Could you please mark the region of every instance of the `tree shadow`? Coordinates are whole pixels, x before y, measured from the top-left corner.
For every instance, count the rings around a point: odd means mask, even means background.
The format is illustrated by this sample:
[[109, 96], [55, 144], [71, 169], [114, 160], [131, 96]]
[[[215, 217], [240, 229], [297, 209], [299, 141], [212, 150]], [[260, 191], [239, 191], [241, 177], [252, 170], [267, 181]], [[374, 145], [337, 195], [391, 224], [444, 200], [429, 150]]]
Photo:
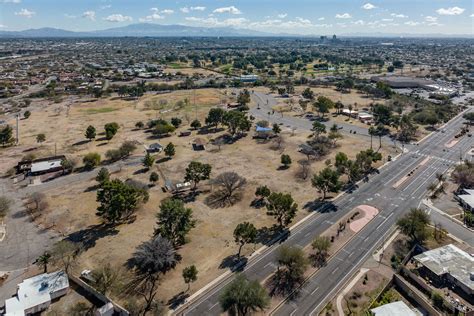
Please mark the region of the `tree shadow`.
[[327, 262], [327, 254], [323, 253], [312, 253], [314, 254], [310, 254], [309, 259], [313, 267], [320, 268], [326, 266]]
[[133, 175], [145, 174], [146, 173], [151, 169], [147, 168], [142, 168], [140, 169], [139, 169], [135, 171], [134, 171]]
[[288, 237], [290, 231], [286, 228], [281, 228], [281, 227], [277, 225], [273, 225], [272, 227], [263, 227], [259, 229], [257, 235], [256, 239], [256, 243], [260, 243], [267, 246], [270, 246], [274, 244], [279, 241], [284, 240]]
[[180, 305], [184, 304], [186, 300], [190, 295], [188, 292], [180, 292], [171, 298], [167, 303], [168, 304], [170, 309], [174, 310], [180, 306]]
[[311, 212], [328, 213], [333, 212], [337, 212], [338, 208], [334, 203], [330, 201], [315, 200], [313, 201], [308, 202], [302, 207], [305, 209]]
[[212, 193], [205, 198], [205, 204], [212, 208], [230, 207], [242, 199], [242, 195], [243, 195], [241, 191], [235, 192], [232, 196], [228, 196], [228, 194], [223, 190], [217, 190]]
[[73, 144], [71, 145], [73, 146], [80, 146], [86, 144], [90, 142], [89, 140], [82, 140], [77, 142]]
[[117, 235], [118, 231], [115, 226], [103, 224], [99, 224], [97, 225], [93, 225], [86, 228], [70, 234], [66, 239], [72, 241], [72, 242], [81, 244], [84, 250], [90, 249], [96, 245], [97, 240], [105, 237]]
[[206, 127], [202, 127], [197, 133], [199, 135], [205, 135], [213, 133], [216, 133], [224, 131], [224, 128], [221, 127], [217, 128]]
[[290, 277], [288, 273], [283, 270], [279, 270], [266, 282], [266, 286], [269, 290], [269, 295], [273, 297], [276, 296], [286, 297], [290, 300], [296, 299], [300, 294], [300, 287], [303, 282], [303, 278], [295, 279]]
[[100, 186], [100, 184], [97, 184], [90, 186], [85, 189], [84, 192], [92, 192], [98, 190]]
[[239, 259], [236, 253], [228, 256], [222, 260], [219, 266], [219, 269], [225, 269], [229, 268], [232, 272], [242, 271], [243, 269], [246, 265], [249, 259], [243, 256], [242, 255]]
[[262, 208], [266, 206], [265, 200], [263, 199], [257, 199], [257, 198], [253, 200], [250, 204], [251, 207], [258, 209]]
[[191, 191], [183, 192], [178, 192], [174, 194], [173, 193], [173, 197], [181, 200], [185, 203], [189, 203], [194, 202], [196, 201], [196, 197], [202, 192], [198, 190], [189, 190]]

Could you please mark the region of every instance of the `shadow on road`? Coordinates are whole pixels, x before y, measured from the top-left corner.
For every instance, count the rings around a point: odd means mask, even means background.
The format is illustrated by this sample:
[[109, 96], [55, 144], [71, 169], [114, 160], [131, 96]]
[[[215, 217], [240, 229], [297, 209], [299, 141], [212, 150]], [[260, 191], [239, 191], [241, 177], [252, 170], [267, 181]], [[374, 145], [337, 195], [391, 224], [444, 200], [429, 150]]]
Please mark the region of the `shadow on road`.
[[314, 200], [307, 203], [303, 206], [303, 208], [311, 212], [326, 213], [334, 212], [338, 210], [338, 208], [333, 202], [329, 201]]

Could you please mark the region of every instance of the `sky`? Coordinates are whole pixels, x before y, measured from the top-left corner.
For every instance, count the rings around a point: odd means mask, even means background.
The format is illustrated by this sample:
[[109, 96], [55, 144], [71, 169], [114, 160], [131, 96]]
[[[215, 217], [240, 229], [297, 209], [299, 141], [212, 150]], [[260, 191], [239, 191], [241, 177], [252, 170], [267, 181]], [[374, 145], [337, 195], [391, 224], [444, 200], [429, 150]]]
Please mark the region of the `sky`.
[[368, 1], [350, 0], [0, 0], [0, 30], [12, 31], [44, 27], [52, 27], [76, 31], [86, 31], [97, 30], [137, 23], [178, 24], [193, 26], [246, 28], [265, 32], [313, 35], [360, 33], [400, 33], [427, 34], [431, 33], [450, 34], [474, 34], [474, 13], [472, 0], [372, 0]]

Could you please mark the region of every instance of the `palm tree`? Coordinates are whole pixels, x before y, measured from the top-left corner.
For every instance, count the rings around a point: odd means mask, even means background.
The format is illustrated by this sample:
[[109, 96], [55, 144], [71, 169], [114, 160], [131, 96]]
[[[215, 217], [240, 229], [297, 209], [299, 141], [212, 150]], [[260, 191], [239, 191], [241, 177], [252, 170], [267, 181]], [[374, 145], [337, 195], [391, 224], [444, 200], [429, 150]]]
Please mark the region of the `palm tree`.
[[51, 254], [47, 252], [44, 252], [41, 256], [40, 255], [36, 261], [36, 262], [38, 266], [43, 267], [44, 274], [45, 273], [47, 273], [48, 267], [49, 262], [50, 264]]
[[373, 136], [377, 135], [376, 134], [376, 130], [375, 127], [371, 126], [368, 130], [368, 132], [370, 136], [371, 145], [370, 148], [373, 149]]

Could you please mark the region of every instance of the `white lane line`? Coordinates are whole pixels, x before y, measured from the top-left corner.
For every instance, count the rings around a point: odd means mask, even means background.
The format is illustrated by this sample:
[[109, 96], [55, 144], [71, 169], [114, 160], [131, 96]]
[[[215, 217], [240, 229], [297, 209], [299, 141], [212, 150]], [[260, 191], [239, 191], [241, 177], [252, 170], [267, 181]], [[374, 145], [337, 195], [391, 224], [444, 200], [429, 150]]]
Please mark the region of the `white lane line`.
[[390, 213], [390, 214], [389, 216], [385, 218], [383, 222], [377, 226], [376, 230], [378, 230], [391, 216], [395, 213]]
[[339, 267], [337, 267], [331, 272], [331, 276], [332, 275], [339, 270]]
[[210, 311], [220, 303], [218, 302], [216, 303], [209, 308], [209, 312]]
[[319, 288], [320, 287], [316, 287], [311, 293], [311, 295], [315, 295], [314, 294]]

